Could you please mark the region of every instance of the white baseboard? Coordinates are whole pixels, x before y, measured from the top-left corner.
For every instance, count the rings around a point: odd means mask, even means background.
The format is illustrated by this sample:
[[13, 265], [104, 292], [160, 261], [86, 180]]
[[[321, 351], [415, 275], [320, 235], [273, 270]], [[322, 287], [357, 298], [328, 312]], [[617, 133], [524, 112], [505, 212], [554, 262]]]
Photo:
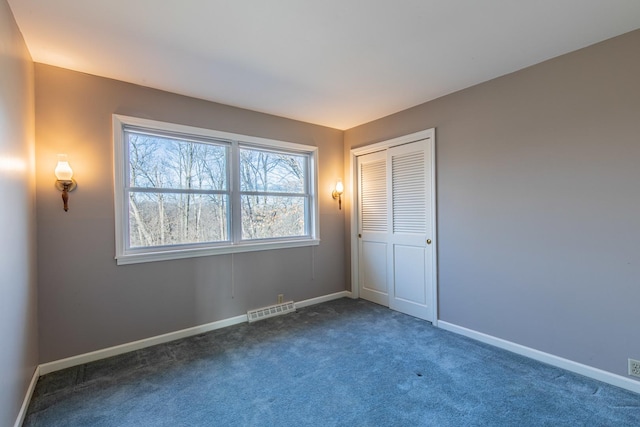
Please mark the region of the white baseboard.
[[40, 365], [40, 373], [43, 375], [60, 370], [87, 363], [110, 357], [183, 338], [192, 336], [218, 329], [237, 324], [242, 323], [247, 321], [247, 315], [238, 316], [202, 325], [156, 336], [103, 349], [70, 357], [63, 359], [46, 363]]
[[322, 303], [342, 298], [347, 297], [351, 297], [351, 292], [347, 291], [343, 291], [335, 293], [326, 295], [297, 302], [295, 304], [297, 308], [301, 308]]
[[[63, 359], [42, 364], [39, 367], [40, 376], [53, 372], [129, 352], [156, 345], [192, 336], [237, 324], [247, 322], [247, 314], [230, 318], [152, 337], [128, 343], [70, 357]], [[347, 291], [344, 291], [297, 302], [295, 306], [301, 308], [345, 297], [349, 297], [351, 293]]]
[[640, 382], [609, 372], [573, 361], [512, 342], [463, 327], [440, 320], [438, 323], [438, 327], [451, 332], [462, 335], [487, 344], [545, 363], [560, 368], [609, 384], [640, 394]]
[[39, 366], [36, 366], [35, 370], [25, 396], [17, 418], [14, 427], [21, 427], [24, 421], [32, 396], [34, 392], [37, 381], [40, 375], [40, 370]]

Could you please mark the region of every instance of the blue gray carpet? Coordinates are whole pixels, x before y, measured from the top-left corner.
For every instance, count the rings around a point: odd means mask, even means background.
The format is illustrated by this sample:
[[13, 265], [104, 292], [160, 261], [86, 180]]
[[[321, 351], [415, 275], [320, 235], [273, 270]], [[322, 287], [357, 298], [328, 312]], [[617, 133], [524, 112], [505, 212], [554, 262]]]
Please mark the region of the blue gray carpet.
[[49, 374], [39, 379], [24, 425], [30, 426], [429, 426], [640, 426], [640, 395], [518, 356], [433, 327], [428, 323], [361, 300], [343, 299], [301, 309], [295, 313], [251, 324], [242, 324]]

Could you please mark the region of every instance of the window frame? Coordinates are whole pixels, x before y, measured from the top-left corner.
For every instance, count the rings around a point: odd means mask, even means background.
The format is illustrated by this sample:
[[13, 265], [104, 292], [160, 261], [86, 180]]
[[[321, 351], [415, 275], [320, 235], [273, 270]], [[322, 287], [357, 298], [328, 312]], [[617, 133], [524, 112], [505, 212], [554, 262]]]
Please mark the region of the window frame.
[[[244, 252], [312, 246], [319, 244], [318, 158], [318, 147], [301, 144], [208, 129], [153, 120], [113, 114], [114, 174], [115, 242], [115, 258], [118, 265], [226, 254]], [[209, 140], [213, 143], [228, 142], [227, 183], [229, 195], [228, 208], [228, 241], [161, 246], [129, 248], [129, 204], [127, 199], [129, 179], [128, 161], [129, 155], [127, 140], [124, 135], [127, 127], [145, 129], [150, 132], [165, 133], [179, 138], [182, 134], [188, 142], [189, 138]], [[241, 198], [239, 168], [239, 147], [261, 150], [302, 155], [307, 158], [307, 171], [305, 183], [308, 206], [305, 211], [306, 235], [291, 237], [259, 239], [242, 239], [240, 202]]]

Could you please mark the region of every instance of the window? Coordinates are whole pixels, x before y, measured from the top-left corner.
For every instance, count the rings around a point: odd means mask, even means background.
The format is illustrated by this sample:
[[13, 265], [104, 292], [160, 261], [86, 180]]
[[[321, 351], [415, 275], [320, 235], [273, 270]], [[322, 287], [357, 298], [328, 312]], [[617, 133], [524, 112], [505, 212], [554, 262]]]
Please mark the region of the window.
[[113, 115], [114, 139], [116, 230], [116, 257], [118, 264], [123, 264], [246, 251], [313, 245], [318, 244], [318, 231], [316, 190], [317, 148], [308, 146], [123, 116]]

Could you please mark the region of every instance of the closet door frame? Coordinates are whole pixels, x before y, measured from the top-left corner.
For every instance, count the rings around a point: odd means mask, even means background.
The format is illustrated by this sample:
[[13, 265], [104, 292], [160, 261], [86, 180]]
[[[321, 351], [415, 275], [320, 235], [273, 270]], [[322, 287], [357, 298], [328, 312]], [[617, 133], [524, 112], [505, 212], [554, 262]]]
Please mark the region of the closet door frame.
[[359, 216], [358, 207], [359, 193], [357, 175], [357, 157], [366, 154], [388, 149], [392, 147], [430, 138], [431, 153], [430, 157], [431, 161], [431, 190], [431, 217], [432, 243], [433, 247], [431, 260], [432, 290], [430, 295], [432, 311], [432, 324], [437, 327], [438, 317], [438, 286], [437, 255], [438, 240], [437, 236], [436, 177], [436, 151], [435, 128], [425, 130], [350, 150], [350, 166], [348, 181], [348, 187], [351, 193], [350, 225], [351, 245], [351, 298], [359, 298], [359, 257], [358, 245], [359, 241], [358, 234], [359, 227], [358, 220]]

